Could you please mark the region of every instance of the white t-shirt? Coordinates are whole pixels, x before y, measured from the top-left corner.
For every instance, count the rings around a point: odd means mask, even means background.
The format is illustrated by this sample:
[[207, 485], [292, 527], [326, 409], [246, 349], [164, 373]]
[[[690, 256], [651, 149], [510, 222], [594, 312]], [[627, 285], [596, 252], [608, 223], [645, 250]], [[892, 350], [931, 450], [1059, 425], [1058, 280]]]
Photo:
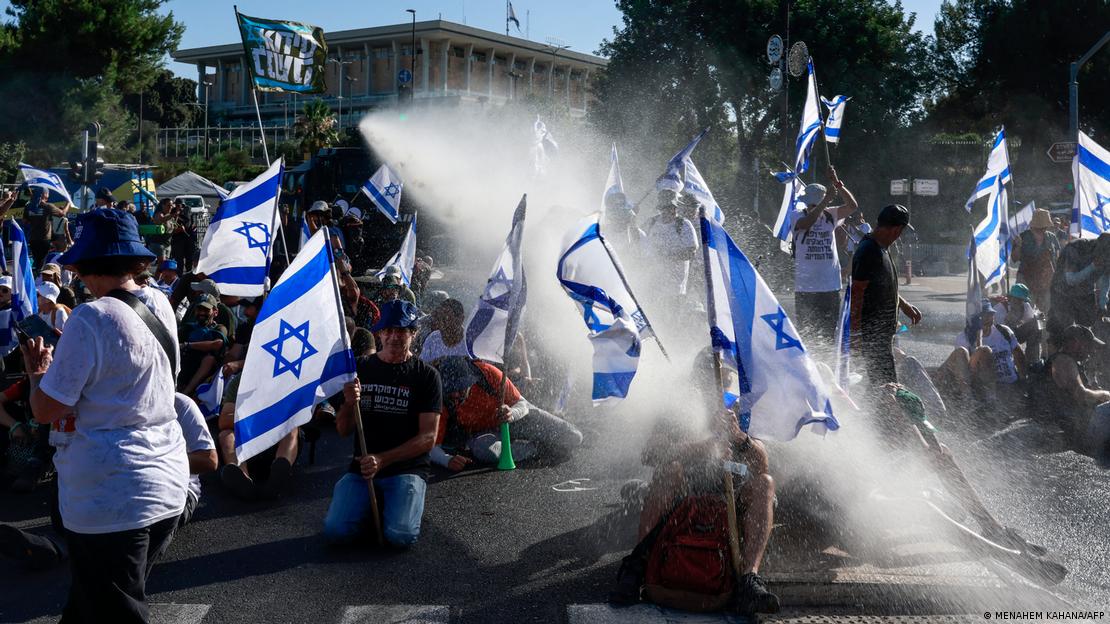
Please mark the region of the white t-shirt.
[[[1022, 314], [1020, 319], [1020, 323], [1024, 323], [1035, 319], [1035, 313], [1033, 307], [1028, 301], [1022, 301]], [[996, 318], [1003, 321], [1007, 321], [1008, 303], [999, 301], [994, 307]]]
[[440, 358], [450, 356], [461, 356], [470, 357], [466, 344], [465, 338], [459, 341], [456, 345], [450, 346], [446, 345], [439, 330], [435, 330], [426, 338], [420, 352], [419, 358], [426, 363], [431, 363]]
[[[78, 533], [100, 534], [141, 528], [180, 514], [184, 507], [189, 474], [185, 443], [174, 406], [174, 374], [158, 340], [133, 309], [121, 301], [105, 297], [75, 308], [56, 347], [53, 362], [39, 385], [43, 392], [57, 401], [75, 409], [74, 430], [66, 443], [59, 446], [54, 461], [58, 472], [59, 506], [65, 528]], [[152, 287], [132, 291], [153, 311], [177, 344], [177, 331], [173, 311], [164, 295]]]
[[[178, 423], [181, 427], [186, 447], [186, 452], [191, 453], [196, 451], [215, 450], [215, 445], [202, 412], [198, 405], [189, 397], [180, 393], [176, 393], [174, 403]], [[201, 490], [201, 483], [198, 475], [190, 474], [188, 489], [193, 493], [196, 500], [200, 500]]]
[[647, 232], [648, 250], [657, 256], [656, 260], [663, 264], [663, 270], [666, 280], [664, 294], [686, 294], [690, 260], [675, 261], [670, 258], [672, 254], [687, 250], [696, 250], [700, 248], [696, 232], [689, 219], [679, 218], [679, 224], [670, 218], [653, 220]]
[[[807, 230], [798, 229], [794, 231], [795, 266], [795, 292], [826, 292], [839, 291], [841, 287], [841, 273], [834, 233], [836, 225], [832, 214], [826, 210], [820, 215], [815, 223]], [[800, 209], [795, 211], [795, 222], [804, 216], [805, 210]]]
[[70, 315], [65, 310], [59, 307], [52, 312], [39, 312], [39, 316], [48, 324], [54, 328], [62, 331]]
[[[1018, 342], [1009, 328], [1005, 330], [1009, 337], [1004, 336], [1000, 328], [1005, 326], [996, 323], [989, 335], [983, 336], [983, 345], [990, 349], [994, 358], [999, 383], [1015, 383], [1018, 378], [1013, 352], [1018, 346]], [[958, 335], [956, 342], [957, 346], [966, 348], [970, 352], [972, 348], [965, 332], [961, 331]]]

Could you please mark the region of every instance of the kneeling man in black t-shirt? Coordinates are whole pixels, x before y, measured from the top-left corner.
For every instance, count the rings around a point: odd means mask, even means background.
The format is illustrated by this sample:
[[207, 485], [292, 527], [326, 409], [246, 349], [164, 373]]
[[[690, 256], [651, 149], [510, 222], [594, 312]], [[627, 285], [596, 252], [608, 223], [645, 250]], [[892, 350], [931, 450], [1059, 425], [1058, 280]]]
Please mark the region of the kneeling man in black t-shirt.
[[365, 480], [372, 479], [381, 504], [382, 528], [385, 541], [393, 546], [409, 546], [418, 539], [423, 511], [430, 451], [434, 446], [441, 409], [441, 383], [437, 370], [412, 355], [410, 350], [416, 327], [417, 308], [406, 301], [395, 300], [382, 306], [380, 320], [371, 328], [383, 347], [376, 354], [357, 360], [357, 380], [344, 387], [344, 401], [337, 414], [336, 429], [344, 437], [356, 431], [355, 406], [359, 405], [368, 454], [360, 456], [358, 440], [349, 470], [336, 484], [325, 522], [324, 533], [329, 542], [340, 544], [354, 541], [366, 526], [372, 526], [370, 494]]

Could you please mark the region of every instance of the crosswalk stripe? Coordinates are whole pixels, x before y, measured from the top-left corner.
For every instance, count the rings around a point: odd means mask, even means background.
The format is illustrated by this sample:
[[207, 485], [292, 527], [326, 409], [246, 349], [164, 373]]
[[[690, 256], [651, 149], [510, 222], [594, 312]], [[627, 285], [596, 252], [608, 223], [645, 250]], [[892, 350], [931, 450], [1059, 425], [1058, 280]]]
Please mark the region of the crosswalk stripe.
[[450, 607], [442, 605], [358, 605], [346, 607], [341, 620], [341, 624], [448, 624], [450, 620]]

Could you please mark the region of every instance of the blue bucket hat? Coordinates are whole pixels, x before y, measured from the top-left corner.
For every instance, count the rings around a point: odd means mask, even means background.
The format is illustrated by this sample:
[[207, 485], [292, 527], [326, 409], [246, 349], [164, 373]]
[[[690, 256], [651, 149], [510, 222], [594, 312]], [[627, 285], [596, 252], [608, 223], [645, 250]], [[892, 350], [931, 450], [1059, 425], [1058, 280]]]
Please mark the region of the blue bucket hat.
[[86, 260], [115, 256], [153, 259], [157, 257], [143, 245], [135, 218], [130, 213], [112, 209], [97, 209], [78, 216], [74, 233], [75, 239], [72, 247], [60, 256], [57, 262], [65, 267]]
[[419, 311], [417, 307], [406, 301], [400, 300], [394, 300], [384, 304], [381, 308], [381, 315], [377, 323], [370, 327], [371, 332], [377, 332], [387, 328], [394, 327], [407, 328], [415, 326], [419, 316]]

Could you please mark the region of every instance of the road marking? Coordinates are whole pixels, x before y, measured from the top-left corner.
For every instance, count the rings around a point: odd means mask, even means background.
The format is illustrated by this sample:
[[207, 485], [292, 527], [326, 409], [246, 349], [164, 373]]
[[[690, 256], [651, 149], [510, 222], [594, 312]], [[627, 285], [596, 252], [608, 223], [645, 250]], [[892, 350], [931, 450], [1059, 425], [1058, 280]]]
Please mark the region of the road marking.
[[447, 624], [450, 620], [450, 607], [442, 605], [358, 605], [346, 607], [341, 620], [341, 624]]
[[752, 621], [745, 617], [720, 613], [707, 614], [685, 612], [666, 609], [650, 604], [640, 604], [625, 608], [615, 608], [607, 604], [593, 604], [567, 605], [567, 624], [745, 624]]
[[[208, 604], [150, 603], [149, 608], [150, 620], [151, 624], [200, 624], [212, 606]], [[51, 624], [57, 622], [59, 616], [44, 617], [33, 620], [28, 624]]]
[[561, 492], [592, 491], [599, 489], [594, 487], [582, 487], [583, 482], [589, 482], [590, 478], [580, 478], [578, 479], [573, 479], [558, 483], [552, 486], [553, 491]]

